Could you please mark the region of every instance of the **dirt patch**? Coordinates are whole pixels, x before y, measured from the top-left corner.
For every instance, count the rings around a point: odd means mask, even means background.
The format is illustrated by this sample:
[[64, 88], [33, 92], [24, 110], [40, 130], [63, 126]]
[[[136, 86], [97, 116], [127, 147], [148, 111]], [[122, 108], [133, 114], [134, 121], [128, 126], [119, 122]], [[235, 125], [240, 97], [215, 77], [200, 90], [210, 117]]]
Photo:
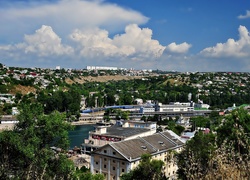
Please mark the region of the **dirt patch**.
[[34, 93], [35, 95], [36, 91], [36, 88], [29, 86], [28, 86], [17, 85], [13, 87], [9, 92], [11, 94], [16, 94], [18, 92], [24, 95], [30, 93]]
[[126, 76], [117, 75], [113, 76], [99, 76], [95, 77], [89, 76], [86, 77], [82, 76], [78, 78], [75, 78], [74, 81], [72, 79], [68, 78], [64, 81], [67, 82], [65, 83], [72, 84], [76, 82], [82, 84], [88, 82], [103, 82], [114, 81], [127, 80], [140, 79], [144, 76]]

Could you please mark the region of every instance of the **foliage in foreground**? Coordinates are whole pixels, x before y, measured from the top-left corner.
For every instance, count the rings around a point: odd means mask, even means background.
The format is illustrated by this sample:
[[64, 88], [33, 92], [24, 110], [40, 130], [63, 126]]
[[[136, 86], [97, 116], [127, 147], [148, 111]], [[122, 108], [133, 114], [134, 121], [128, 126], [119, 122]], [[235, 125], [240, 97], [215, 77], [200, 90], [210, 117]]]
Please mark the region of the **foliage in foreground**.
[[163, 161], [151, 159], [151, 155], [147, 154], [143, 154], [141, 157], [141, 161], [139, 165], [133, 170], [132, 170], [128, 173], [122, 175], [121, 178], [123, 180], [143, 180], [147, 179], [152, 180], [162, 180], [166, 179], [163, 173], [162, 172], [162, 168], [164, 164], [164, 162]]
[[222, 123], [217, 130], [214, 138], [210, 138], [214, 136], [213, 134], [204, 134], [201, 132], [196, 134], [194, 138], [187, 143], [183, 151], [177, 155], [178, 175], [180, 179], [247, 179], [250, 175], [250, 116], [247, 110], [241, 109], [235, 109], [230, 115], [226, 116]]
[[[65, 121], [65, 115], [55, 111], [48, 115], [44, 115], [42, 106], [35, 104], [24, 104], [21, 109], [20, 114], [17, 118], [20, 122], [15, 126], [13, 131], [4, 131], [0, 133], [0, 179], [74, 179], [80, 179], [93, 180], [103, 180], [101, 175], [96, 176], [89, 173], [77, 173], [73, 162], [67, 158], [63, 151], [69, 147], [68, 132], [71, 128], [71, 125]], [[51, 145], [59, 148], [56, 152], [51, 149]]]

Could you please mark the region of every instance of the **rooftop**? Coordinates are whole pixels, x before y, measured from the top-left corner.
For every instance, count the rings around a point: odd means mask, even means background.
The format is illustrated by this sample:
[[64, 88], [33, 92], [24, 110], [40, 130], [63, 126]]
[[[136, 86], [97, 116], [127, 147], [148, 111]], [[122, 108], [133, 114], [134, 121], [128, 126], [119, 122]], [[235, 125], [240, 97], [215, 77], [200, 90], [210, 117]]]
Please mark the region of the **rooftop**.
[[180, 147], [185, 144], [180, 140], [180, 137], [175, 134], [174, 133], [169, 131], [165, 131], [165, 132], [158, 133], [148, 136], [135, 138], [135, 139], [121, 141], [119, 142], [115, 142], [108, 144], [110, 146], [122, 155], [127, 159], [130, 160], [140, 158], [143, 153], [152, 154], [160, 152], [166, 152], [166, 151]]
[[[106, 129], [106, 133], [102, 133], [102, 135], [111, 136], [127, 137], [131, 137], [132, 136], [150, 131], [150, 129], [142, 128], [132, 128], [126, 127], [128, 128], [113, 126], [111, 127], [104, 127], [108, 129]], [[93, 134], [95, 134], [95, 130], [94, 132], [92, 131]]]

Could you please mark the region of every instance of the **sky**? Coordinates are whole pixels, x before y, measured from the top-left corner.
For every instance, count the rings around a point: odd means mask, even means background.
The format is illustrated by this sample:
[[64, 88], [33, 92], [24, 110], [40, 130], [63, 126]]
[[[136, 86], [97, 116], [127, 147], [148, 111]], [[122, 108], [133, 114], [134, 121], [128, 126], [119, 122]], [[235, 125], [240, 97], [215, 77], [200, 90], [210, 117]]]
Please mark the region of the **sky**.
[[0, 63], [12, 67], [25, 67], [54, 68], [58, 65], [62, 68], [84, 69], [88, 66], [106, 66], [122, 68], [145, 69], [186, 72], [250, 72], [250, 0], [244, 0], [10, 0], [0, 0]]

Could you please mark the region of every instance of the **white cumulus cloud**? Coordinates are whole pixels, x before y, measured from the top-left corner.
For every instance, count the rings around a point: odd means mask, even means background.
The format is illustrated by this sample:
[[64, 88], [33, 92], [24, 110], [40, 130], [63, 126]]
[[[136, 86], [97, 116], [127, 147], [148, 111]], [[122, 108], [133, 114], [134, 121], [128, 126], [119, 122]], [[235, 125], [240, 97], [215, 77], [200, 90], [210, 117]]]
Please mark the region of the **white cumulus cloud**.
[[184, 53], [188, 52], [188, 51], [192, 46], [192, 45], [185, 42], [180, 44], [177, 44], [174, 42], [170, 44], [166, 47], [166, 51], [174, 53]]
[[248, 10], [247, 10], [245, 15], [240, 15], [239, 14], [238, 19], [243, 19], [250, 18], [250, 11]]
[[152, 39], [152, 30], [147, 28], [140, 28], [135, 24], [131, 24], [125, 27], [125, 34], [120, 34], [116, 35], [112, 38], [109, 37], [108, 31], [97, 28], [93, 29], [83, 30], [82, 31], [78, 29], [73, 32], [70, 36], [71, 39], [79, 44], [80, 51], [81, 55], [85, 56], [107, 56], [105, 57], [112, 56], [127, 56], [141, 58], [146, 58], [150, 57], [153, 58], [161, 56], [165, 48], [165, 47], [161, 45], [157, 40]]
[[16, 45], [17, 48], [20, 49], [24, 50], [25, 53], [33, 53], [38, 55], [39, 56], [59, 55], [69, 54], [73, 53], [73, 48], [67, 45], [63, 45], [61, 42], [61, 38], [56, 34], [50, 26], [43, 25], [40, 29], [36, 30], [35, 34], [29, 35], [25, 35], [24, 40], [24, 42]]
[[[29, 1], [24, 1], [21, 3], [14, 2], [5, 7], [0, 7], [0, 33], [6, 35], [12, 32], [11, 34], [17, 33], [21, 33], [23, 34], [30, 30], [40, 26], [43, 24], [51, 25], [60, 34], [69, 34], [73, 30], [77, 28], [96, 27], [101, 27], [109, 30], [114, 32], [122, 30], [126, 25], [132, 23], [141, 24], [145, 24], [149, 19], [140, 13], [134, 10], [124, 8], [117, 5], [109, 3], [103, 0], [59, 0], [54, 2], [46, 1], [37, 2]], [[16, 28], [18, 28], [19, 32], [15, 32]]]
[[224, 43], [217, 43], [216, 46], [203, 49], [200, 53], [202, 55], [204, 55], [210, 57], [245, 57], [250, 56], [250, 38], [249, 33], [246, 27], [244, 26], [239, 26], [238, 30], [239, 32], [239, 40], [229, 39]]

